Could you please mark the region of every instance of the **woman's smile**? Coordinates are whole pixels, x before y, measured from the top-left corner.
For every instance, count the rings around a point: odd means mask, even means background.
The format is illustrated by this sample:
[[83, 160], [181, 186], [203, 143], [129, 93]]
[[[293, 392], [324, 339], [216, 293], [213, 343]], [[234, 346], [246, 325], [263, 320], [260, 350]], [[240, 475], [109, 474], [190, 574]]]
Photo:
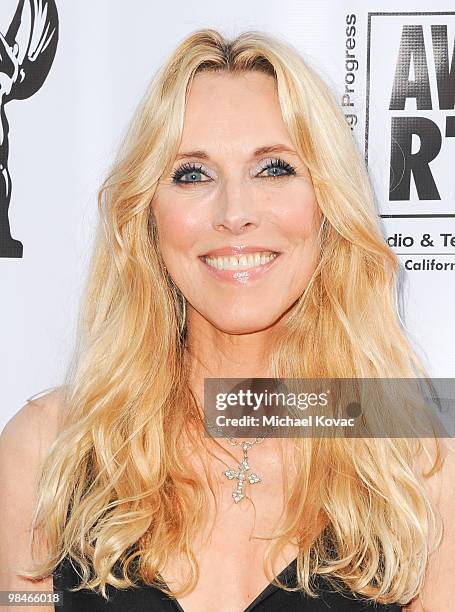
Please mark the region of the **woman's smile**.
[[216, 252], [214, 251], [199, 258], [207, 271], [219, 280], [244, 283], [254, 279], [260, 277], [270, 269], [279, 257], [281, 253], [265, 249], [250, 250], [242, 253], [235, 253], [230, 249], [221, 249]]

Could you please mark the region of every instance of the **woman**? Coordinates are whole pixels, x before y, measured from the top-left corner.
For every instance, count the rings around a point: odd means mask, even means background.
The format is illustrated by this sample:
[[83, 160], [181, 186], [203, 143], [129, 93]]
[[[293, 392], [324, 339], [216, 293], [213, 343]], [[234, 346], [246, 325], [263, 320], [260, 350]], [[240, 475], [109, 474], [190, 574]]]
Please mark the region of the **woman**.
[[[399, 263], [381, 235], [366, 171], [343, 116], [325, 85], [292, 48], [262, 33], [245, 33], [230, 43], [214, 30], [197, 31], [181, 43], [151, 83], [99, 198], [101, 220], [80, 322], [78, 351], [64, 387], [26, 406], [9, 423], [3, 436], [4, 487], [11, 502], [2, 523], [9, 521], [5, 558], [22, 566], [10, 583], [17, 589], [29, 575], [42, 579], [43, 590], [63, 590], [63, 610], [182, 610], [186, 612], [264, 610], [364, 610], [377, 603], [377, 610], [449, 610], [455, 593], [448, 566], [454, 548], [453, 489], [440, 487], [455, 476], [453, 446], [443, 440], [308, 438], [249, 440], [245, 451], [241, 439], [208, 438], [200, 421], [204, 378], [331, 377], [411, 378], [426, 374], [398, 322], [394, 290]], [[31, 492], [17, 493], [17, 478], [31, 479], [16, 466], [19, 433], [27, 441], [28, 465], [41, 473], [33, 532], [42, 565], [28, 574], [26, 544], [18, 535], [33, 508]], [[226, 472], [247, 452], [262, 478], [236, 500]], [[36, 458], [37, 434], [44, 435], [45, 462]]]

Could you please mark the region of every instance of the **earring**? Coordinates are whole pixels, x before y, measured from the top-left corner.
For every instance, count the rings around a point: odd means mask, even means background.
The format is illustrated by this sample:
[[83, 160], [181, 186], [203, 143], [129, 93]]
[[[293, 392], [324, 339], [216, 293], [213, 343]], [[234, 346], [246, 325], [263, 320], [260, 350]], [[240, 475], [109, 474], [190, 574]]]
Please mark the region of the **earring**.
[[186, 300], [184, 296], [182, 294], [182, 319], [179, 331], [181, 335], [183, 332], [185, 327], [186, 321]]

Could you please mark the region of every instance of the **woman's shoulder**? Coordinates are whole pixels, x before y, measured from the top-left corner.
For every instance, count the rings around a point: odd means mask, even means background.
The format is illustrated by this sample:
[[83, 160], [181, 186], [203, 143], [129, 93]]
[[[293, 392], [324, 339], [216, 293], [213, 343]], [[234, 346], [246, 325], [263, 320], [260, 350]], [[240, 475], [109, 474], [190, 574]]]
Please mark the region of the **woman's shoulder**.
[[[6, 424], [0, 436], [0, 489], [2, 493], [0, 500], [0, 540], [3, 544], [0, 548], [0, 590], [31, 590], [30, 582], [21, 576], [22, 568], [28, 568], [32, 560], [29, 544], [29, 534], [35, 509], [35, 495], [44, 459], [53, 441], [57, 437], [62, 414], [63, 398], [62, 388], [57, 388], [38, 398], [29, 399]], [[32, 583], [33, 590], [52, 590], [51, 578]]]
[[25, 404], [7, 421], [0, 435], [0, 456], [2, 465], [14, 465], [16, 461], [22, 461], [27, 460], [29, 467], [42, 462], [49, 448], [59, 433], [64, 413], [64, 387], [54, 387], [51, 391], [47, 390], [38, 397], [35, 396], [27, 400]]
[[[420, 474], [424, 474], [423, 485], [427, 490], [433, 504], [433, 508], [442, 523], [441, 539], [436, 544], [431, 537], [430, 547], [423, 588], [419, 595], [404, 608], [407, 612], [420, 612], [424, 610], [448, 610], [452, 608], [455, 597], [455, 585], [452, 568], [455, 545], [455, 440], [451, 438], [432, 439], [420, 439], [422, 450], [417, 459]], [[442, 462], [437, 468], [433, 470], [439, 447]]]
[[23, 450], [29, 443], [35, 442], [34, 448], [38, 442], [42, 448], [53, 441], [58, 434], [63, 414], [64, 400], [64, 387], [54, 387], [38, 397], [34, 396], [27, 400], [25, 404], [8, 420], [0, 436], [0, 448], [2, 445], [13, 446], [19, 442]]

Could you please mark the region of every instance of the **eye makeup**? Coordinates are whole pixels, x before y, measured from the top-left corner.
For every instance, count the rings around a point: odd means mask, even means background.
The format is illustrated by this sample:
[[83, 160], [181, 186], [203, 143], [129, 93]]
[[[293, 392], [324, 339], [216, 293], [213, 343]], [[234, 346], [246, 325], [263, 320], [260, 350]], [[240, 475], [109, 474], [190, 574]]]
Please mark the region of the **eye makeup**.
[[[213, 178], [209, 170], [204, 167], [201, 163], [188, 162], [179, 166], [171, 175], [172, 183], [185, 186], [192, 184], [209, 183]], [[259, 162], [251, 172], [252, 178], [272, 178], [272, 179], [291, 176], [296, 174], [295, 168], [290, 164], [280, 158], [268, 158]], [[261, 174], [266, 171], [270, 172], [267, 174]], [[208, 180], [203, 180], [204, 175]]]
[[[197, 180], [197, 176], [204, 176], [212, 180], [212, 177], [208, 174], [207, 170], [203, 169], [203, 165], [199, 163], [188, 162], [181, 165], [173, 172], [171, 177], [174, 184], [180, 184], [184, 185], [192, 183], [210, 182], [206, 180]], [[191, 177], [186, 179], [183, 177]]]

